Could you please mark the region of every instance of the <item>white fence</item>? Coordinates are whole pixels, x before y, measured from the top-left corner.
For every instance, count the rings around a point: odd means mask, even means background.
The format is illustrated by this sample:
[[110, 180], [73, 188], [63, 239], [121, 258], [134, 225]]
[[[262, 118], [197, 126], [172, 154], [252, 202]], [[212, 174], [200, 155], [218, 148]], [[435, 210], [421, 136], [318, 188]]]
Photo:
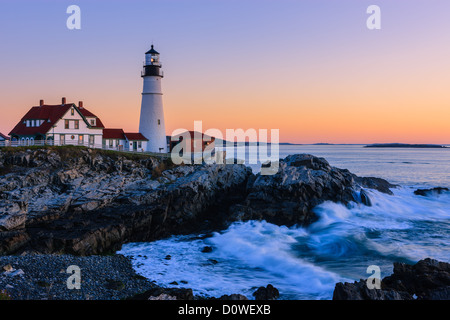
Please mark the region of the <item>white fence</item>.
[[162, 153], [145, 152], [143, 148], [134, 148], [127, 145], [124, 146], [120, 145], [116, 147], [110, 146], [107, 144], [92, 144], [87, 142], [81, 143], [67, 143], [61, 144], [57, 142], [55, 143], [51, 140], [24, 140], [12, 141], [7, 140], [3, 141], [0, 141], [0, 147], [12, 147], [35, 146], [81, 146], [98, 149], [107, 150], [127, 152], [138, 153], [144, 153], [153, 155], [168, 156], [168, 154]]

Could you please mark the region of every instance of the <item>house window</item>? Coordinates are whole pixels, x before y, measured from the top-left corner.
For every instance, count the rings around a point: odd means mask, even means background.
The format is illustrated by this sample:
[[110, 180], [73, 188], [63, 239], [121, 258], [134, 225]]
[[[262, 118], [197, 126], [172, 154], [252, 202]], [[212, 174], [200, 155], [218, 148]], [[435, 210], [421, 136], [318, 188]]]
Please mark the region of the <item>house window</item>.
[[79, 135], [78, 138], [78, 143], [80, 144], [84, 144], [84, 135]]
[[75, 129], [79, 129], [79, 120], [75, 120], [75, 124], [74, 122], [75, 126]]
[[69, 120], [65, 120], [65, 129], [69, 129]]
[[95, 126], [95, 119], [91, 119], [93, 120], [90, 120], [91, 126]]
[[94, 145], [95, 139], [94, 141], [95, 136], [93, 135], [89, 135], [89, 143], [90, 145]]
[[142, 142], [140, 141], [138, 141], [138, 148], [142, 148]]
[[60, 144], [63, 145], [65, 144], [65, 135], [60, 135]]
[[113, 145], [113, 139], [109, 139], [109, 147], [111, 147], [112, 149]]
[[72, 108], [71, 110], [71, 114], [73, 117], [74, 113], [74, 108]]

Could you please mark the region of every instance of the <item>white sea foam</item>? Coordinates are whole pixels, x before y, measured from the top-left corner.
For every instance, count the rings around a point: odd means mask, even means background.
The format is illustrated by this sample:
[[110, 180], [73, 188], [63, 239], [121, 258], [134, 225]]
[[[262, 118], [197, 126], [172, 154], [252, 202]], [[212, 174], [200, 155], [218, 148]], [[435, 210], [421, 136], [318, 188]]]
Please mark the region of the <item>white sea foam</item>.
[[[314, 209], [320, 220], [306, 228], [278, 226], [262, 221], [253, 221], [234, 223], [228, 229], [214, 234], [210, 237], [178, 236], [150, 243], [126, 244], [120, 253], [134, 257], [133, 264], [138, 272], [161, 285], [171, 286], [173, 280], [180, 286], [192, 288], [196, 294], [219, 296], [223, 294], [240, 293], [250, 298], [256, 287], [271, 284], [278, 288], [283, 299], [331, 299], [335, 283], [341, 281], [350, 281], [367, 278], [366, 267], [375, 264], [381, 266], [383, 277], [391, 273], [393, 261], [414, 262], [427, 257], [448, 261], [450, 257], [448, 246], [450, 238], [450, 194], [444, 194], [425, 197], [414, 195], [412, 188], [397, 188], [392, 196], [369, 190], [373, 205], [369, 207], [354, 203], [348, 206], [326, 202]], [[204, 246], [214, 247], [211, 253], [200, 252]], [[166, 255], [172, 255], [170, 260], [165, 259]]]

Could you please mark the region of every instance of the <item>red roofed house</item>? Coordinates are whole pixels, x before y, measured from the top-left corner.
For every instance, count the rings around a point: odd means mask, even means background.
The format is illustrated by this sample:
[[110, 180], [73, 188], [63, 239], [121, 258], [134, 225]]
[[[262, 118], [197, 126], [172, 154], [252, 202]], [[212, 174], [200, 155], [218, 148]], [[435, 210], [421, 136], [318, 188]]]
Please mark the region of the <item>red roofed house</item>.
[[101, 147], [103, 134], [104, 125], [98, 117], [83, 107], [82, 100], [77, 107], [74, 103], [66, 103], [66, 99], [62, 97], [62, 103], [59, 105], [46, 105], [43, 100], [40, 100], [40, 105], [32, 107], [12, 130], [9, 134], [11, 138], [11, 143], [17, 142], [24, 145], [29, 145], [39, 144], [35, 142], [63, 145], [69, 144], [74, 145], [84, 145], [94, 147]]
[[[128, 151], [137, 151], [144, 152], [147, 147], [148, 139], [140, 133], [126, 133], [121, 129], [106, 129], [100, 119], [94, 114], [83, 107], [83, 103], [81, 100], [78, 106], [72, 103], [66, 103], [66, 98], [62, 98], [62, 104], [58, 105], [46, 105], [43, 100], [40, 100], [40, 105], [31, 108], [9, 134], [11, 137], [12, 145], [39, 145], [43, 144], [66, 145], [84, 145], [90, 147]], [[0, 135], [0, 141], [4, 135]], [[10, 139], [6, 135], [4, 139]]]
[[126, 140], [123, 129], [106, 129], [106, 127], [103, 131], [103, 139], [102, 143], [103, 145], [103, 149], [107, 149], [122, 150], [125, 148], [126, 142]]
[[125, 137], [128, 144], [128, 150], [137, 151], [141, 151], [143, 152], [147, 150], [148, 139], [140, 133], [125, 133]]
[[103, 129], [103, 148], [106, 149], [122, 150], [131, 151], [138, 151], [142, 152], [146, 150], [147, 146], [148, 139], [144, 137], [141, 133], [126, 133], [121, 129]]
[[0, 146], [4, 146], [7, 145], [7, 144], [10, 139], [9, 137], [4, 135], [0, 132]]
[[210, 149], [214, 149], [215, 145], [215, 137], [209, 136], [205, 134], [200, 132], [190, 131], [186, 131], [179, 134], [172, 136], [170, 143], [170, 152], [177, 145], [182, 142], [185, 134], [187, 138], [190, 138], [190, 143], [186, 147], [189, 151], [187, 152], [204, 152], [207, 147]]

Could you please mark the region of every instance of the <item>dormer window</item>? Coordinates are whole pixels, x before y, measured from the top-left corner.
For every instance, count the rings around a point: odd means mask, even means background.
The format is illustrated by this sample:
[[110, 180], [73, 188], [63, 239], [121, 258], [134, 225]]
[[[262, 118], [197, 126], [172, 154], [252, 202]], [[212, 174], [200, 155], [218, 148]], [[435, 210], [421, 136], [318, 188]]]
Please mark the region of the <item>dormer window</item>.
[[91, 119], [90, 122], [91, 126], [95, 126], [95, 119]]

